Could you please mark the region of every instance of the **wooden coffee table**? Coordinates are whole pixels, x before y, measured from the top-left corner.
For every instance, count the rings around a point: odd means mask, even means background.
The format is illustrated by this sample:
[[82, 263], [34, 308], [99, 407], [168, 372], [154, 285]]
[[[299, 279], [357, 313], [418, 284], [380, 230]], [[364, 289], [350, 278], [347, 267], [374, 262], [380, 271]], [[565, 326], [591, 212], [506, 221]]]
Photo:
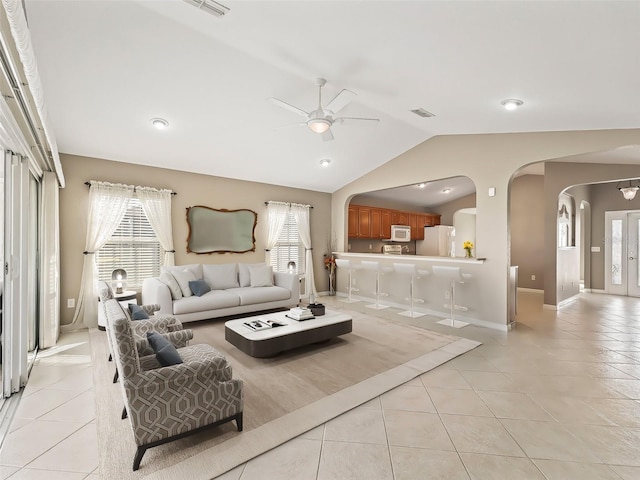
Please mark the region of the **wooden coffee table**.
[[[225, 322], [225, 339], [245, 353], [253, 357], [262, 358], [274, 356], [282, 352], [306, 345], [321, 342], [352, 331], [352, 319], [349, 315], [327, 310], [325, 315], [302, 321], [296, 321], [285, 316], [288, 312], [279, 312], [232, 320]], [[278, 323], [283, 325], [256, 331], [253, 330], [245, 324], [256, 321]]]

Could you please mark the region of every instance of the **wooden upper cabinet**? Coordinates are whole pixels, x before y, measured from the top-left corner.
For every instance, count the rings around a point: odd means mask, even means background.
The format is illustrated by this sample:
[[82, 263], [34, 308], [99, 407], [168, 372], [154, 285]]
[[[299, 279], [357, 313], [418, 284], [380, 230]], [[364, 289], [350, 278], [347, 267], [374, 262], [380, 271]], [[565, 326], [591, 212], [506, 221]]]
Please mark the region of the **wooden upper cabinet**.
[[382, 238], [382, 210], [378, 208], [374, 208], [372, 207], [370, 211], [370, 233], [371, 238]]
[[382, 208], [357, 205], [350, 205], [348, 209], [348, 238], [357, 238], [389, 239], [391, 235], [391, 225], [409, 225], [412, 231], [411, 240], [424, 240], [424, 226], [440, 225], [440, 215], [431, 214], [416, 212], [407, 212]]
[[358, 238], [371, 238], [371, 220], [370, 216], [371, 212], [371, 208], [364, 206], [358, 206]]
[[381, 237], [379, 238], [385, 239], [389, 239], [391, 236], [392, 214], [392, 211], [387, 209], [381, 209]]
[[409, 220], [407, 212], [392, 210], [392, 224], [395, 225], [408, 225]]
[[353, 238], [358, 236], [358, 207], [354, 205], [350, 205], [348, 209], [348, 237]]

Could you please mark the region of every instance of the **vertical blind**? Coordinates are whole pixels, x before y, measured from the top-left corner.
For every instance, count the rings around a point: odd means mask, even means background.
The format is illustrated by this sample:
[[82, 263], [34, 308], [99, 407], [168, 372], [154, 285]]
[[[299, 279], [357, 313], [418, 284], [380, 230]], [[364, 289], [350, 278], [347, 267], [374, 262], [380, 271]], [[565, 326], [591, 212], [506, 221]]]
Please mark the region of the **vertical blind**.
[[292, 261], [296, 262], [297, 273], [304, 273], [304, 247], [301, 242], [295, 217], [292, 213], [288, 213], [285, 224], [276, 244], [270, 251], [271, 261], [271, 265], [274, 271], [279, 271], [283, 272], [288, 270], [288, 263]]
[[98, 252], [96, 257], [99, 279], [111, 283], [111, 277], [113, 270], [121, 268], [127, 272], [127, 287], [132, 288], [141, 287], [144, 279], [150, 277], [159, 276], [162, 253], [160, 244], [145, 214], [140, 202], [136, 197], [129, 200], [128, 208], [119, 226], [111, 238]]

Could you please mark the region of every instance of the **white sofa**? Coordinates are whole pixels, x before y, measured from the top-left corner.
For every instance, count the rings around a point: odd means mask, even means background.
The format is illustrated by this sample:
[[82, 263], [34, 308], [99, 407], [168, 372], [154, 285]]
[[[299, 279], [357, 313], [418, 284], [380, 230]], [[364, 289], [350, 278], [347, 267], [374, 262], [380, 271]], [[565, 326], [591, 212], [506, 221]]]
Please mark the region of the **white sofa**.
[[[272, 272], [271, 267], [261, 264], [228, 263], [215, 265], [211, 264], [195, 264], [162, 268], [161, 276], [144, 279], [142, 290], [142, 304], [160, 304], [160, 309], [156, 314], [170, 314], [182, 322], [187, 322], [284, 307], [288, 308], [299, 304], [299, 275], [281, 272]], [[203, 293], [208, 288], [212, 289]]]

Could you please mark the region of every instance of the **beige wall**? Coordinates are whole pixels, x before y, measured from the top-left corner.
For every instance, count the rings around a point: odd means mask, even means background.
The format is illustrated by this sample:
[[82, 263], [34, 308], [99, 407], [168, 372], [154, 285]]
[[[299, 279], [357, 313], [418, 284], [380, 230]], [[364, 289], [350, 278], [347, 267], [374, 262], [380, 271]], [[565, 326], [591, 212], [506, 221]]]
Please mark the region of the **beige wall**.
[[[511, 247], [511, 265], [518, 266], [518, 287], [544, 290], [544, 270], [543, 266], [544, 244], [544, 177], [540, 175], [524, 175], [515, 178], [511, 184], [510, 207], [509, 219], [510, 223]], [[535, 281], [530, 278], [535, 275]]]
[[465, 208], [476, 208], [476, 194], [474, 193], [463, 197], [431, 208], [432, 212], [441, 215], [440, 224], [452, 226], [454, 213]]
[[[77, 298], [79, 292], [86, 232], [86, 224], [88, 201], [88, 187], [83, 183], [90, 180], [96, 180], [172, 189], [178, 194], [173, 197], [172, 216], [176, 264], [242, 262], [264, 262], [267, 233], [266, 208], [264, 202], [273, 200], [309, 204], [314, 207], [311, 214], [311, 228], [316, 286], [319, 292], [328, 291], [328, 278], [323, 267], [323, 254], [326, 253], [331, 230], [330, 194], [305, 190], [183, 172], [179, 171], [69, 155], [60, 155], [68, 186], [60, 192], [61, 285], [62, 296], [61, 324], [70, 323], [74, 310], [66, 308], [66, 298]], [[200, 255], [186, 253], [186, 242], [188, 231], [186, 220], [186, 208], [196, 205], [230, 209], [248, 208], [259, 214], [256, 229], [256, 251], [242, 254], [222, 254]]]
[[[513, 173], [524, 166], [542, 161], [548, 161], [589, 152], [607, 151], [623, 146], [640, 144], [640, 129], [618, 130], [583, 131], [444, 136], [433, 137], [335, 192], [332, 197], [332, 219], [341, 251], [345, 249], [347, 237], [347, 204], [354, 195], [366, 192], [410, 184], [417, 178], [426, 181], [461, 175], [469, 176], [476, 186], [477, 230], [477, 247], [476, 256], [488, 259], [482, 266], [483, 281], [477, 285], [484, 302], [478, 313], [479, 318], [503, 326], [507, 325], [507, 302], [509, 261], [508, 208], [509, 186]], [[545, 263], [545, 303], [547, 303], [547, 281], [552, 283], [552, 300], [555, 305], [555, 247], [551, 253], [551, 276], [547, 272], [547, 263]], [[490, 187], [496, 187], [496, 196], [490, 197], [487, 192]], [[552, 234], [555, 239], [555, 227]], [[547, 240], [545, 236], [545, 253]]]

